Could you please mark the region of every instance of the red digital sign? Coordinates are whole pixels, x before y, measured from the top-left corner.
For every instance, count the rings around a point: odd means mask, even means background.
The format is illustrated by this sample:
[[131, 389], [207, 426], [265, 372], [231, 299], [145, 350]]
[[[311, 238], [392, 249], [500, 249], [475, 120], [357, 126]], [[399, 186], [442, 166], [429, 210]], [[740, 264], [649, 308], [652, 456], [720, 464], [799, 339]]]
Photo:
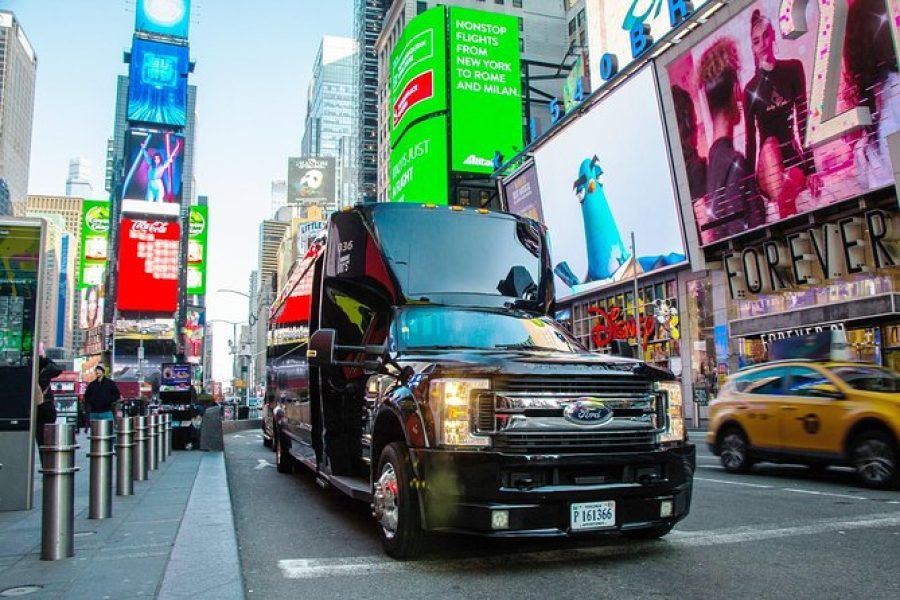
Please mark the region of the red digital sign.
[[132, 219], [126, 218], [121, 221], [119, 246], [118, 299], [117, 306], [120, 311], [163, 312], [174, 312], [177, 308], [180, 227], [174, 222]]

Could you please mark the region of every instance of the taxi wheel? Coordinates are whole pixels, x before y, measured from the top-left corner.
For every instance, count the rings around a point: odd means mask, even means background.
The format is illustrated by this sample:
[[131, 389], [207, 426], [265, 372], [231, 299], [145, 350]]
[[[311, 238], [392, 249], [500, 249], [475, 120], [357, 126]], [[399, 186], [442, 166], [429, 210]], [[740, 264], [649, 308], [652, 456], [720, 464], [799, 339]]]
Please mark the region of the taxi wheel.
[[414, 476], [408, 450], [401, 442], [393, 442], [386, 446], [380, 456], [377, 479], [374, 483], [373, 506], [373, 513], [378, 523], [380, 536], [384, 550], [390, 556], [397, 559], [409, 559], [417, 557], [421, 552], [426, 533], [422, 528]]
[[749, 444], [745, 434], [739, 429], [735, 427], [731, 427], [723, 433], [720, 443], [720, 461], [725, 470], [734, 473], [744, 473], [749, 472], [755, 462], [749, 457]]
[[857, 437], [852, 444], [850, 453], [852, 462], [862, 483], [869, 487], [882, 489], [891, 487], [896, 484], [898, 479], [897, 460], [897, 452], [893, 439], [882, 431], [872, 430], [863, 433]]

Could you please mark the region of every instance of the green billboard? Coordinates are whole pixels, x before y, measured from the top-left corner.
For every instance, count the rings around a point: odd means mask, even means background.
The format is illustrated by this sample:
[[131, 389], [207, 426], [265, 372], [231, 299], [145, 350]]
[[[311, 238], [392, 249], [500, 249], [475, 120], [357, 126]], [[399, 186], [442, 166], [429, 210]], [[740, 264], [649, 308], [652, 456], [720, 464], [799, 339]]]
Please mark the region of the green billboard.
[[81, 244], [78, 287], [82, 289], [94, 286], [103, 285], [109, 256], [110, 205], [108, 201], [102, 200], [82, 200]]
[[445, 9], [439, 6], [424, 12], [411, 21], [404, 30], [391, 55], [389, 88], [390, 94], [390, 113], [389, 121], [391, 145], [395, 145], [409, 126], [418, 119], [426, 115], [446, 110], [446, 30]]
[[410, 202], [440, 204], [446, 205], [448, 200], [447, 131], [447, 119], [443, 115], [424, 120], [409, 127], [397, 145], [392, 150], [390, 156], [390, 186], [389, 199], [394, 202]]
[[449, 38], [450, 42], [449, 63], [451, 151], [451, 169], [458, 172], [481, 173], [489, 174], [493, 172], [492, 160], [497, 151], [508, 159], [523, 148], [523, 114], [518, 17], [469, 9], [450, 7], [449, 12]]
[[187, 295], [206, 295], [206, 280], [208, 245], [208, 235], [209, 223], [207, 206], [191, 206], [189, 212], [189, 233], [187, 267]]

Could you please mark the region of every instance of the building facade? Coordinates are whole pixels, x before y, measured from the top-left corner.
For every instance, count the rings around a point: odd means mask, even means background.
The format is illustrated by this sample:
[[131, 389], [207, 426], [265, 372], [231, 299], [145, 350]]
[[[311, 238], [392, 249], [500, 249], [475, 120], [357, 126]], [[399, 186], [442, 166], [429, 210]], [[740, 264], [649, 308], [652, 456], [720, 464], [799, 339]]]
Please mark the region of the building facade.
[[381, 33], [386, 11], [391, 5], [391, 0], [354, 0], [355, 5], [354, 18], [354, 30], [358, 48], [357, 59], [354, 68], [357, 78], [357, 144], [356, 159], [358, 200], [364, 202], [374, 202], [377, 198], [379, 100], [378, 95], [378, 57], [376, 49], [376, 43]]
[[283, 207], [287, 206], [287, 181], [281, 177], [277, 179], [273, 179], [271, 183], [271, 207], [270, 211], [271, 215], [275, 215]]
[[314, 63], [312, 77], [309, 85], [304, 133], [301, 145], [301, 155], [313, 157], [333, 157], [336, 162], [336, 198], [338, 206], [352, 205], [356, 198], [355, 154], [356, 150], [355, 131], [357, 124], [357, 77], [353, 69], [357, 61], [357, 43], [355, 39], [330, 36], [324, 36]]
[[[388, 201], [390, 154], [389, 120], [390, 116], [390, 91], [388, 85], [391, 55], [407, 24], [418, 15], [438, 5], [467, 8], [514, 16], [519, 19], [520, 36], [519, 41], [520, 54], [523, 60], [548, 65], [565, 65], [568, 61], [568, 44], [565, 33], [565, 10], [560, 0], [535, 0], [498, 3], [479, 0], [453, 0], [445, 2], [426, 2], [410, 0], [397, 0], [388, 8], [380, 35], [376, 43], [376, 52], [378, 64], [377, 96], [379, 105], [377, 137], [377, 201]], [[561, 76], [557, 81], [550, 80], [539, 83], [535, 82], [528, 86], [539, 90], [540, 97], [529, 103], [526, 112], [530, 117], [529, 130], [540, 132], [550, 126], [551, 116], [547, 107], [549, 98], [561, 95], [563, 85]], [[530, 98], [532, 93], [523, 88]]]
[[0, 10], [0, 181], [5, 181], [13, 214], [24, 215], [28, 183], [34, 110], [37, 57], [21, 25], [12, 12]]
[[69, 164], [68, 175], [66, 181], [66, 196], [71, 196], [85, 198], [93, 198], [93, 186], [91, 182], [91, 178], [92, 174], [90, 160], [80, 157], [70, 159]]

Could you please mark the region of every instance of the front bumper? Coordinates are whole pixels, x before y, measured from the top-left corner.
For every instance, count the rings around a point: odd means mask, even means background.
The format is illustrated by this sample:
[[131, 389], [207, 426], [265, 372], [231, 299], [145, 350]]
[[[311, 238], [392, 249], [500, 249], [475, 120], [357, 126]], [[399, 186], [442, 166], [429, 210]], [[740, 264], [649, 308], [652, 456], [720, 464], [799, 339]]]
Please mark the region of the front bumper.
[[[424, 527], [434, 531], [452, 531], [501, 537], [514, 536], [564, 536], [572, 534], [569, 521], [571, 503], [616, 500], [616, 530], [635, 529], [672, 524], [686, 517], [689, 513], [696, 460], [694, 445], [685, 444], [650, 452], [606, 454], [519, 455], [494, 452], [476, 452], [411, 449]], [[492, 513], [497, 510], [508, 510], [508, 527], [496, 530], [492, 524]], [[661, 517], [661, 504], [671, 500], [673, 509], [670, 516]]]

